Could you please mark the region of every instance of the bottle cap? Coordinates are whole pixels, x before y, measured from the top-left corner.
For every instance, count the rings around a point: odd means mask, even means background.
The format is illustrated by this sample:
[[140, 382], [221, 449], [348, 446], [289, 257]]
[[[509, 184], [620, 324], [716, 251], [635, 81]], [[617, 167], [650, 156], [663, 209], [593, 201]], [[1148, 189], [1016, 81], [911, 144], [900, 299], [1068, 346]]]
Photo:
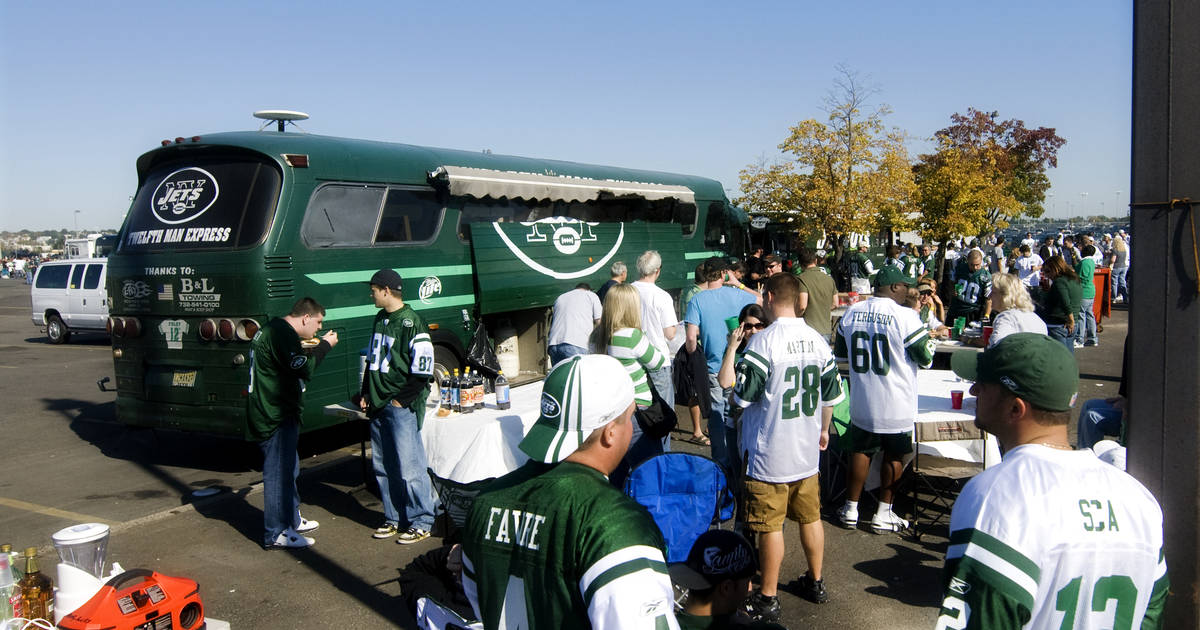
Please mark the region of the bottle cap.
[[27, 558], [32, 558], [37, 556], [37, 547], [29, 547], [24, 550], [23, 556]]

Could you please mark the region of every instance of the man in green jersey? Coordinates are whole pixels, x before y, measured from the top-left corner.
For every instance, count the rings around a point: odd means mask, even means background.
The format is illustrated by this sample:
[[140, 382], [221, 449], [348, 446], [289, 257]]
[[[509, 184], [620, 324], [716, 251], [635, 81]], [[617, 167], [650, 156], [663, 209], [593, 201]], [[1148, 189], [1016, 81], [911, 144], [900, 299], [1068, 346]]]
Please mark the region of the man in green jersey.
[[263, 473], [264, 507], [264, 547], [270, 549], [301, 548], [311, 546], [315, 540], [302, 534], [318, 527], [317, 522], [304, 520], [299, 513], [299, 497], [295, 482], [299, 469], [297, 445], [302, 413], [302, 399], [305, 383], [327, 353], [339, 340], [336, 332], [328, 331], [308, 353], [301, 342], [314, 339], [323, 322], [325, 309], [309, 296], [295, 302], [288, 315], [273, 319], [255, 334], [250, 346], [250, 381], [247, 400], [248, 426], [251, 437], [258, 440], [264, 456]]
[[608, 483], [608, 477], [627, 452], [633, 432], [634, 391], [631, 379], [619, 361], [604, 355], [575, 355], [556, 365], [544, 381], [540, 416], [519, 446], [532, 461], [488, 485], [476, 498], [468, 515], [463, 540], [463, 587], [485, 628], [521, 628], [529, 630], [679, 628], [672, 611], [673, 593], [664, 558], [664, 540], [649, 512]]
[[947, 317], [950, 322], [959, 317], [966, 317], [968, 321], [976, 321], [990, 314], [991, 275], [984, 264], [983, 255], [980, 250], [971, 250], [959, 264], [956, 273], [953, 297]]
[[746, 599], [756, 570], [755, 553], [744, 537], [734, 531], [715, 529], [703, 533], [694, 543], [685, 562], [670, 564], [670, 575], [675, 584], [688, 589], [682, 612], [676, 614], [681, 630], [782, 630], [783, 626], [773, 623], [746, 619], [739, 611]]
[[[369, 414], [373, 466], [383, 505], [385, 521], [372, 536], [383, 540], [399, 533], [398, 544], [412, 544], [428, 537], [434, 520], [435, 497], [427, 471], [427, 458], [419, 432], [424, 418], [425, 404], [433, 374], [434, 350], [422, 318], [401, 297], [402, 279], [393, 269], [381, 269], [370, 279], [370, 292], [376, 306], [381, 309], [375, 317], [359, 405]], [[399, 509], [404, 508], [404, 523], [402, 532]]]

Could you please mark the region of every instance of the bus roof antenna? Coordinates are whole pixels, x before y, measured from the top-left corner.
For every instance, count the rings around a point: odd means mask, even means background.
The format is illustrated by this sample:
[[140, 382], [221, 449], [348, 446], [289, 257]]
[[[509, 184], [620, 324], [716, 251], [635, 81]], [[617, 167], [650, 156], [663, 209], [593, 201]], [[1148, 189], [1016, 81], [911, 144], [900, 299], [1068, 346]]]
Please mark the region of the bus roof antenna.
[[252, 112], [254, 117], [267, 121], [260, 127], [260, 131], [265, 128], [272, 122], [277, 123], [277, 131], [282, 133], [285, 129], [285, 125], [289, 123], [299, 128], [294, 121], [305, 120], [309, 118], [308, 114], [298, 111], [269, 109]]

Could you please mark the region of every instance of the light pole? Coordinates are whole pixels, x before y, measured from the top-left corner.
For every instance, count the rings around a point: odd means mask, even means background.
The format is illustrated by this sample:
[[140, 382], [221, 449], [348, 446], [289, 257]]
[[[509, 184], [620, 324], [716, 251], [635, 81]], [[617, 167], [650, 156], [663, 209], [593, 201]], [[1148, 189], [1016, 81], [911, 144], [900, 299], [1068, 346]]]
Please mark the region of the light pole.
[[[1119, 211], [1120, 207], [1120, 197], [1122, 193], [1121, 189], [1114, 192], [1115, 200], [1114, 211]], [[1124, 212], [1120, 216], [1124, 217]]]
[[1081, 200], [1081, 204], [1080, 211], [1081, 215], [1086, 216], [1086, 199], [1089, 193], [1085, 192], [1080, 192]]
[[74, 229], [77, 234], [78, 231], [78, 217], [80, 213], [80, 211], [75, 209], [74, 214]]

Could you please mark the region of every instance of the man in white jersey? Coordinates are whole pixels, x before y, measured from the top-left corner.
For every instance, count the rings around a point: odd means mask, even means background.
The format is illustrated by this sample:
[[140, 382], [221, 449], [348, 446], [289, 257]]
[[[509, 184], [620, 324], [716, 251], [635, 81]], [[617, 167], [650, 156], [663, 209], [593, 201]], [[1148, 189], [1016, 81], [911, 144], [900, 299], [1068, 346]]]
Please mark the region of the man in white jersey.
[[800, 540], [810, 568], [799, 580], [800, 595], [818, 604], [829, 601], [822, 578], [824, 534], [821, 520], [818, 476], [819, 452], [827, 447], [833, 407], [843, 399], [836, 362], [823, 336], [794, 314], [800, 281], [792, 274], [774, 274], [767, 279], [765, 302], [774, 322], [751, 339], [738, 366], [733, 400], [743, 410], [739, 449], [746, 454], [746, 475], [744, 482], [746, 528], [758, 534], [759, 563], [762, 571], [761, 589], [747, 600], [750, 614], [761, 621], [779, 621], [777, 588], [785, 547], [782, 528], [786, 516], [800, 524]]
[[847, 503], [837, 512], [841, 526], [852, 529], [858, 526], [858, 501], [866, 480], [872, 456], [882, 450], [880, 501], [871, 525], [875, 533], [904, 530], [909, 524], [892, 511], [892, 501], [895, 485], [902, 473], [904, 456], [912, 451], [912, 432], [917, 413], [917, 370], [932, 364], [933, 344], [927, 329], [916, 310], [904, 306], [908, 291], [917, 282], [893, 267], [884, 267], [876, 276], [874, 298], [849, 307], [835, 331], [834, 352], [838, 357], [848, 359], [850, 370], [850, 406], [851, 424], [846, 436], [852, 458], [847, 473]]
[[1038, 333], [1020, 333], [1008, 336], [982, 354], [953, 357], [954, 372], [975, 383], [970, 390], [977, 398], [975, 425], [995, 435], [1004, 453], [1002, 462], [971, 479], [953, 506], [945, 569], [945, 594], [937, 629], [1042, 629], [1159, 628], [1169, 584], [1163, 554], [1162, 511], [1152, 495], [1133, 477], [1099, 460], [1091, 449], [1071, 450], [1066, 429], [1078, 385], [1078, 369], [1073, 355], [1060, 343]]

